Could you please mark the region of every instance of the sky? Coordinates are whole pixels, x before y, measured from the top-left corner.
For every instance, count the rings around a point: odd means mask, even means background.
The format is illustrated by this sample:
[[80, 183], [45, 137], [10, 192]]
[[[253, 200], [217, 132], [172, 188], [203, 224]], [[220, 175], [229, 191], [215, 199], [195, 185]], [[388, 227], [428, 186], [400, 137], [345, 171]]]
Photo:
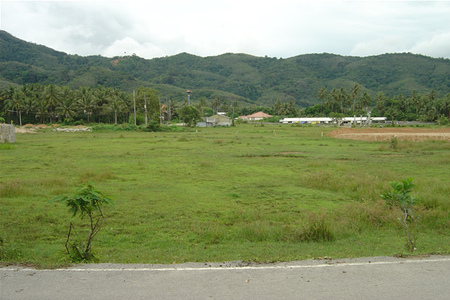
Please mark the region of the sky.
[[450, 1], [381, 1], [361, 0], [357, 1], [317, 0], [260, 0], [256, 1], [238, 0], [174, 0], [62, 1], [20, 1], [0, 0], [0, 28], [23, 40], [46, 46], [59, 51], [83, 56], [98, 55], [109, 57], [135, 54], [148, 59], [173, 55], [184, 52], [204, 57], [230, 53], [245, 53], [250, 55], [287, 58], [303, 54], [316, 53], [331, 53], [348, 56], [367, 56], [383, 54], [408, 52], [435, 57], [450, 58]]

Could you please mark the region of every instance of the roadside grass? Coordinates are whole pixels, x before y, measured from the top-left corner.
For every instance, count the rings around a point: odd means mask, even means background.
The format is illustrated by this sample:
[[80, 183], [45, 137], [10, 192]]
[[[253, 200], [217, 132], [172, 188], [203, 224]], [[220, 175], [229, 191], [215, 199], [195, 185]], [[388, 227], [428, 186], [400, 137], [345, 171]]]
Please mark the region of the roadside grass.
[[422, 219], [417, 230], [417, 254], [450, 253], [450, 185], [449, 181], [450, 143], [437, 141], [413, 142], [399, 141], [395, 150], [389, 147], [389, 142], [369, 142], [332, 139], [325, 135], [334, 128], [302, 127], [283, 125], [266, 125], [262, 127], [240, 125], [228, 128], [209, 128], [180, 132], [131, 132], [101, 131], [70, 133], [44, 131], [31, 135], [17, 135], [13, 151], [2, 151], [0, 157], [1, 172], [0, 183], [0, 262], [33, 264], [42, 267], [64, 266], [70, 263], [64, 252], [64, 245], [70, 221], [76, 225], [77, 234], [87, 234], [87, 230], [78, 219], [71, 217], [66, 208], [48, 201], [59, 195], [71, 193], [82, 183], [91, 182], [115, 200], [115, 205], [105, 209], [106, 220], [103, 227], [93, 243], [93, 251], [99, 262], [132, 263], [167, 263], [191, 261], [217, 261], [236, 260], [270, 262], [322, 257], [349, 257], [383, 255], [406, 255], [404, 232], [397, 222], [397, 212], [386, 206], [379, 196], [390, 187], [388, 182], [414, 176], [414, 193], [420, 200], [418, 211]]

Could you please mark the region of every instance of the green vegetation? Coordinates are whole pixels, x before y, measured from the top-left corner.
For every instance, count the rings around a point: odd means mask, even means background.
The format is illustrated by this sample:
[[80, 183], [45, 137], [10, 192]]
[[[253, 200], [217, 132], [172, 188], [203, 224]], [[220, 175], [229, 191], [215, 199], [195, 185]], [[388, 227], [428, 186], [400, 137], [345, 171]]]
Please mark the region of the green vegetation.
[[362, 115], [367, 116], [371, 110], [372, 116], [386, 116], [394, 125], [394, 121], [418, 121], [435, 122], [440, 125], [449, 125], [450, 113], [450, 93], [441, 98], [437, 97], [434, 90], [429, 94], [420, 95], [416, 91], [409, 97], [400, 96], [389, 98], [382, 93], [377, 94], [374, 103], [368, 94], [359, 95], [359, 85], [355, 83], [350, 96], [343, 87], [328, 94], [325, 88], [319, 90], [318, 97], [327, 102], [299, 110], [292, 101], [284, 102], [277, 100], [272, 107], [241, 107], [235, 102], [231, 105], [225, 100], [200, 98], [189, 106], [184, 102], [180, 103], [170, 100], [165, 104], [160, 101], [160, 95], [157, 90], [141, 87], [134, 94], [129, 94], [116, 89], [99, 86], [95, 89], [81, 86], [76, 90], [54, 85], [43, 86], [39, 84], [31, 84], [16, 88], [10, 87], [6, 90], [0, 90], [0, 113], [19, 125], [30, 123], [55, 123], [76, 125], [81, 124], [97, 123], [122, 124], [126, 122], [133, 125], [147, 125], [152, 122], [162, 123], [177, 122], [183, 122], [192, 126], [203, 117], [219, 111], [226, 112], [228, 116], [236, 118], [240, 115], [244, 115], [261, 110], [277, 116], [264, 120], [275, 122], [283, 116], [326, 116], [336, 118], [347, 116]]
[[70, 55], [17, 39], [4, 31], [0, 31], [0, 88], [33, 84], [66, 86], [74, 90], [84, 86], [95, 89], [98, 85], [129, 93], [143, 86], [159, 91], [163, 99], [172, 99], [179, 103], [186, 99], [186, 89], [192, 90], [192, 99], [199, 99], [203, 97], [210, 99], [220, 98], [231, 103], [237, 101], [241, 107], [265, 106], [270, 108], [278, 100], [286, 104], [292, 100], [296, 107], [308, 107], [318, 103], [317, 91], [324, 86], [328, 91], [344, 89], [350, 90], [357, 82], [360, 86], [359, 91], [363, 96], [365, 92], [373, 98], [381, 91], [389, 98], [401, 95], [410, 95], [415, 90], [421, 94], [428, 94], [434, 89], [440, 97], [450, 92], [448, 82], [450, 66], [450, 60], [406, 53], [381, 55], [369, 57], [347, 57], [325, 53], [301, 55], [284, 59], [228, 53], [211, 57], [200, 57], [185, 53], [148, 60], [133, 55], [109, 58], [98, 56], [81, 57], [77, 55]]
[[96, 190], [92, 184], [89, 183], [82, 186], [75, 194], [68, 196], [60, 196], [53, 199], [52, 202], [61, 202], [67, 205], [67, 206], [74, 217], [78, 214], [82, 220], [87, 215], [89, 219], [89, 226], [88, 235], [86, 241], [81, 244], [80, 241], [69, 244], [74, 226], [72, 222], [70, 224], [65, 245], [67, 252], [74, 262], [89, 261], [95, 258], [91, 250], [93, 239], [100, 231], [104, 217], [101, 207], [104, 205], [113, 204], [112, 199], [105, 196], [103, 192]]
[[[0, 116], [9, 122], [13, 120], [15, 124], [58, 123], [72, 124], [97, 123], [119, 124], [129, 122], [135, 125], [147, 125], [152, 121], [177, 122], [186, 118], [187, 89], [192, 89], [192, 102], [201, 117], [210, 116], [220, 111], [234, 118], [260, 111], [273, 115], [275, 120], [287, 116], [320, 116], [335, 117], [359, 115], [385, 116], [391, 121], [423, 121], [446, 125], [450, 122], [450, 89], [447, 83], [450, 72], [450, 60], [410, 54], [389, 54], [362, 58], [325, 54], [311, 54], [282, 59], [228, 53], [214, 57], [203, 58], [184, 53], [173, 56], [148, 60], [133, 55], [129, 56], [109, 58], [98, 56], [82, 57], [55, 51], [46, 47], [25, 42], [14, 37], [4, 31], [0, 31]], [[195, 118], [189, 117], [189, 123], [199, 115], [191, 110], [189, 114], [195, 113]]]
[[416, 225], [417, 220], [418, 216], [415, 215], [414, 208], [417, 202], [416, 198], [410, 195], [414, 186], [412, 182], [414, 178], [409, 178], [400, 182], [394, 181], [390, 183], [392, 190], [388, 192], [382, 194], [382, 198], [385, 200], [388, 205], [400, 208], [402, 214], [399, 220], [405, 230], [407, 237], [407, 247], [412, 253], [415, 249], [415, 245], [416, 243], [414, 235], [411, 231], [410, 227]]
[[396, 149], [389, 148], [389, 142], [368, 142], [332, 139], [326, 135], [332, 128], [279, 125], [256, 126], [243, 124], [235, 127], [215, 128], [168, 132], [100, 131], [70, 133], [46, 131], [16, 135], [15, 151], [1, 151], [0, 206], [0, 262], [5, 263], [22, 263], [45, 267], [52, 267], [71, 264], [64, 247], [67, 237], [67, 224], [72, 223], [79, 234], [90, 228], [83, 220], [69, 216], [65, 207], [49, 200], [61, 195], [70, 195], [77, 186], [90, 182], [119, 201], [107, 207], [101, 233], [95, 237], [95, 256], [100, 262], [123, 263], [167, 263], [239, 260], [265, 262], [294, 260], [318, 257], [351, 257], [410, 254], [404, 247], [405, 229], [398, 220], [398, 211], [387, 205], [380, 195], [391, 187], [388, 183], [402, 178], [415, 177], [414, 195], [422, 200], [413, 207], [421, 217], [420, 230], [416, 232], [415, 254], [450, 253], [450, 208], [449, 157], [450, 143], [443, 141], [408, 142], [399, 140]]

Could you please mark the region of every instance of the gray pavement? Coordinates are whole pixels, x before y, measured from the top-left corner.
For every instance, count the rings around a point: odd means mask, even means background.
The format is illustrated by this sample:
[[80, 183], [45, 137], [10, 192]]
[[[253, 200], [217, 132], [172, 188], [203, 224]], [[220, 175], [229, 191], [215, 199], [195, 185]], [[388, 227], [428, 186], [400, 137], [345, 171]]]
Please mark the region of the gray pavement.
[[235, 262], [213, 263], [194, 263], [171, 265], [141, 265], [95, 264], [79, 265], [65, 269], [49, 270], [39, 270], [12, 266], [0, 268], [0, 300], [17, 299], [208, 299], [399, 299], [450, 299], [450, 256], [430, 256], [413, 258], [378, 257], [372, 258], [308, 260], [288, 263], [262, 264]]

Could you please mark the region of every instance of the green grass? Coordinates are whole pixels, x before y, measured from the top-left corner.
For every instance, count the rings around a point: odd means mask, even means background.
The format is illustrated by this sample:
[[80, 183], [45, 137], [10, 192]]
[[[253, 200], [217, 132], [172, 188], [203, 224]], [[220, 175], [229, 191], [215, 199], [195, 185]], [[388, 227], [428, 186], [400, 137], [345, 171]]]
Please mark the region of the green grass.
[[327, 256], [342, 257], [407, 254], [403, 229], [397, 222], [397, 212], [387, 207], [379, 195], [389, 189], [389, 182], [414, 177], [414, 195], [422, 199], [418, 207], [421, 221], [417, 230], [417, 254], [436, 253], [450, 253], [450, 182], [450, 142], [398, 142], [397, 149], [391, 149], [388, 142], [368, 142], [333, 139], [325, 136], [332, 128], [303, 127], [271, 125], [262, 126], [240, 125], [232, 128], [206, 128], [185, 132], [84, 132], [76, 133], [42, 132], [16, 135], [14, 151], [0, 151], [0, 239], [0, 261], [4, 263], [25, 263], [45, 267], [53, 267], [70, 263], [64, 248], [69, 222], [75, 223], [76, 234], [86, 234], [85, 222], [71, 216], [62, 204], [48, 202], [54, 197], [73, 193], [81, 183], [91, 182], [115, 200], [115, 205], [103, 208], [106, 218], [103, 229], [93, 242], [93, 251], [99, 262], [130, 263], [167, 263], [193, 261], [215, 261], [236, 260], [268, 262], [293, 260]]

